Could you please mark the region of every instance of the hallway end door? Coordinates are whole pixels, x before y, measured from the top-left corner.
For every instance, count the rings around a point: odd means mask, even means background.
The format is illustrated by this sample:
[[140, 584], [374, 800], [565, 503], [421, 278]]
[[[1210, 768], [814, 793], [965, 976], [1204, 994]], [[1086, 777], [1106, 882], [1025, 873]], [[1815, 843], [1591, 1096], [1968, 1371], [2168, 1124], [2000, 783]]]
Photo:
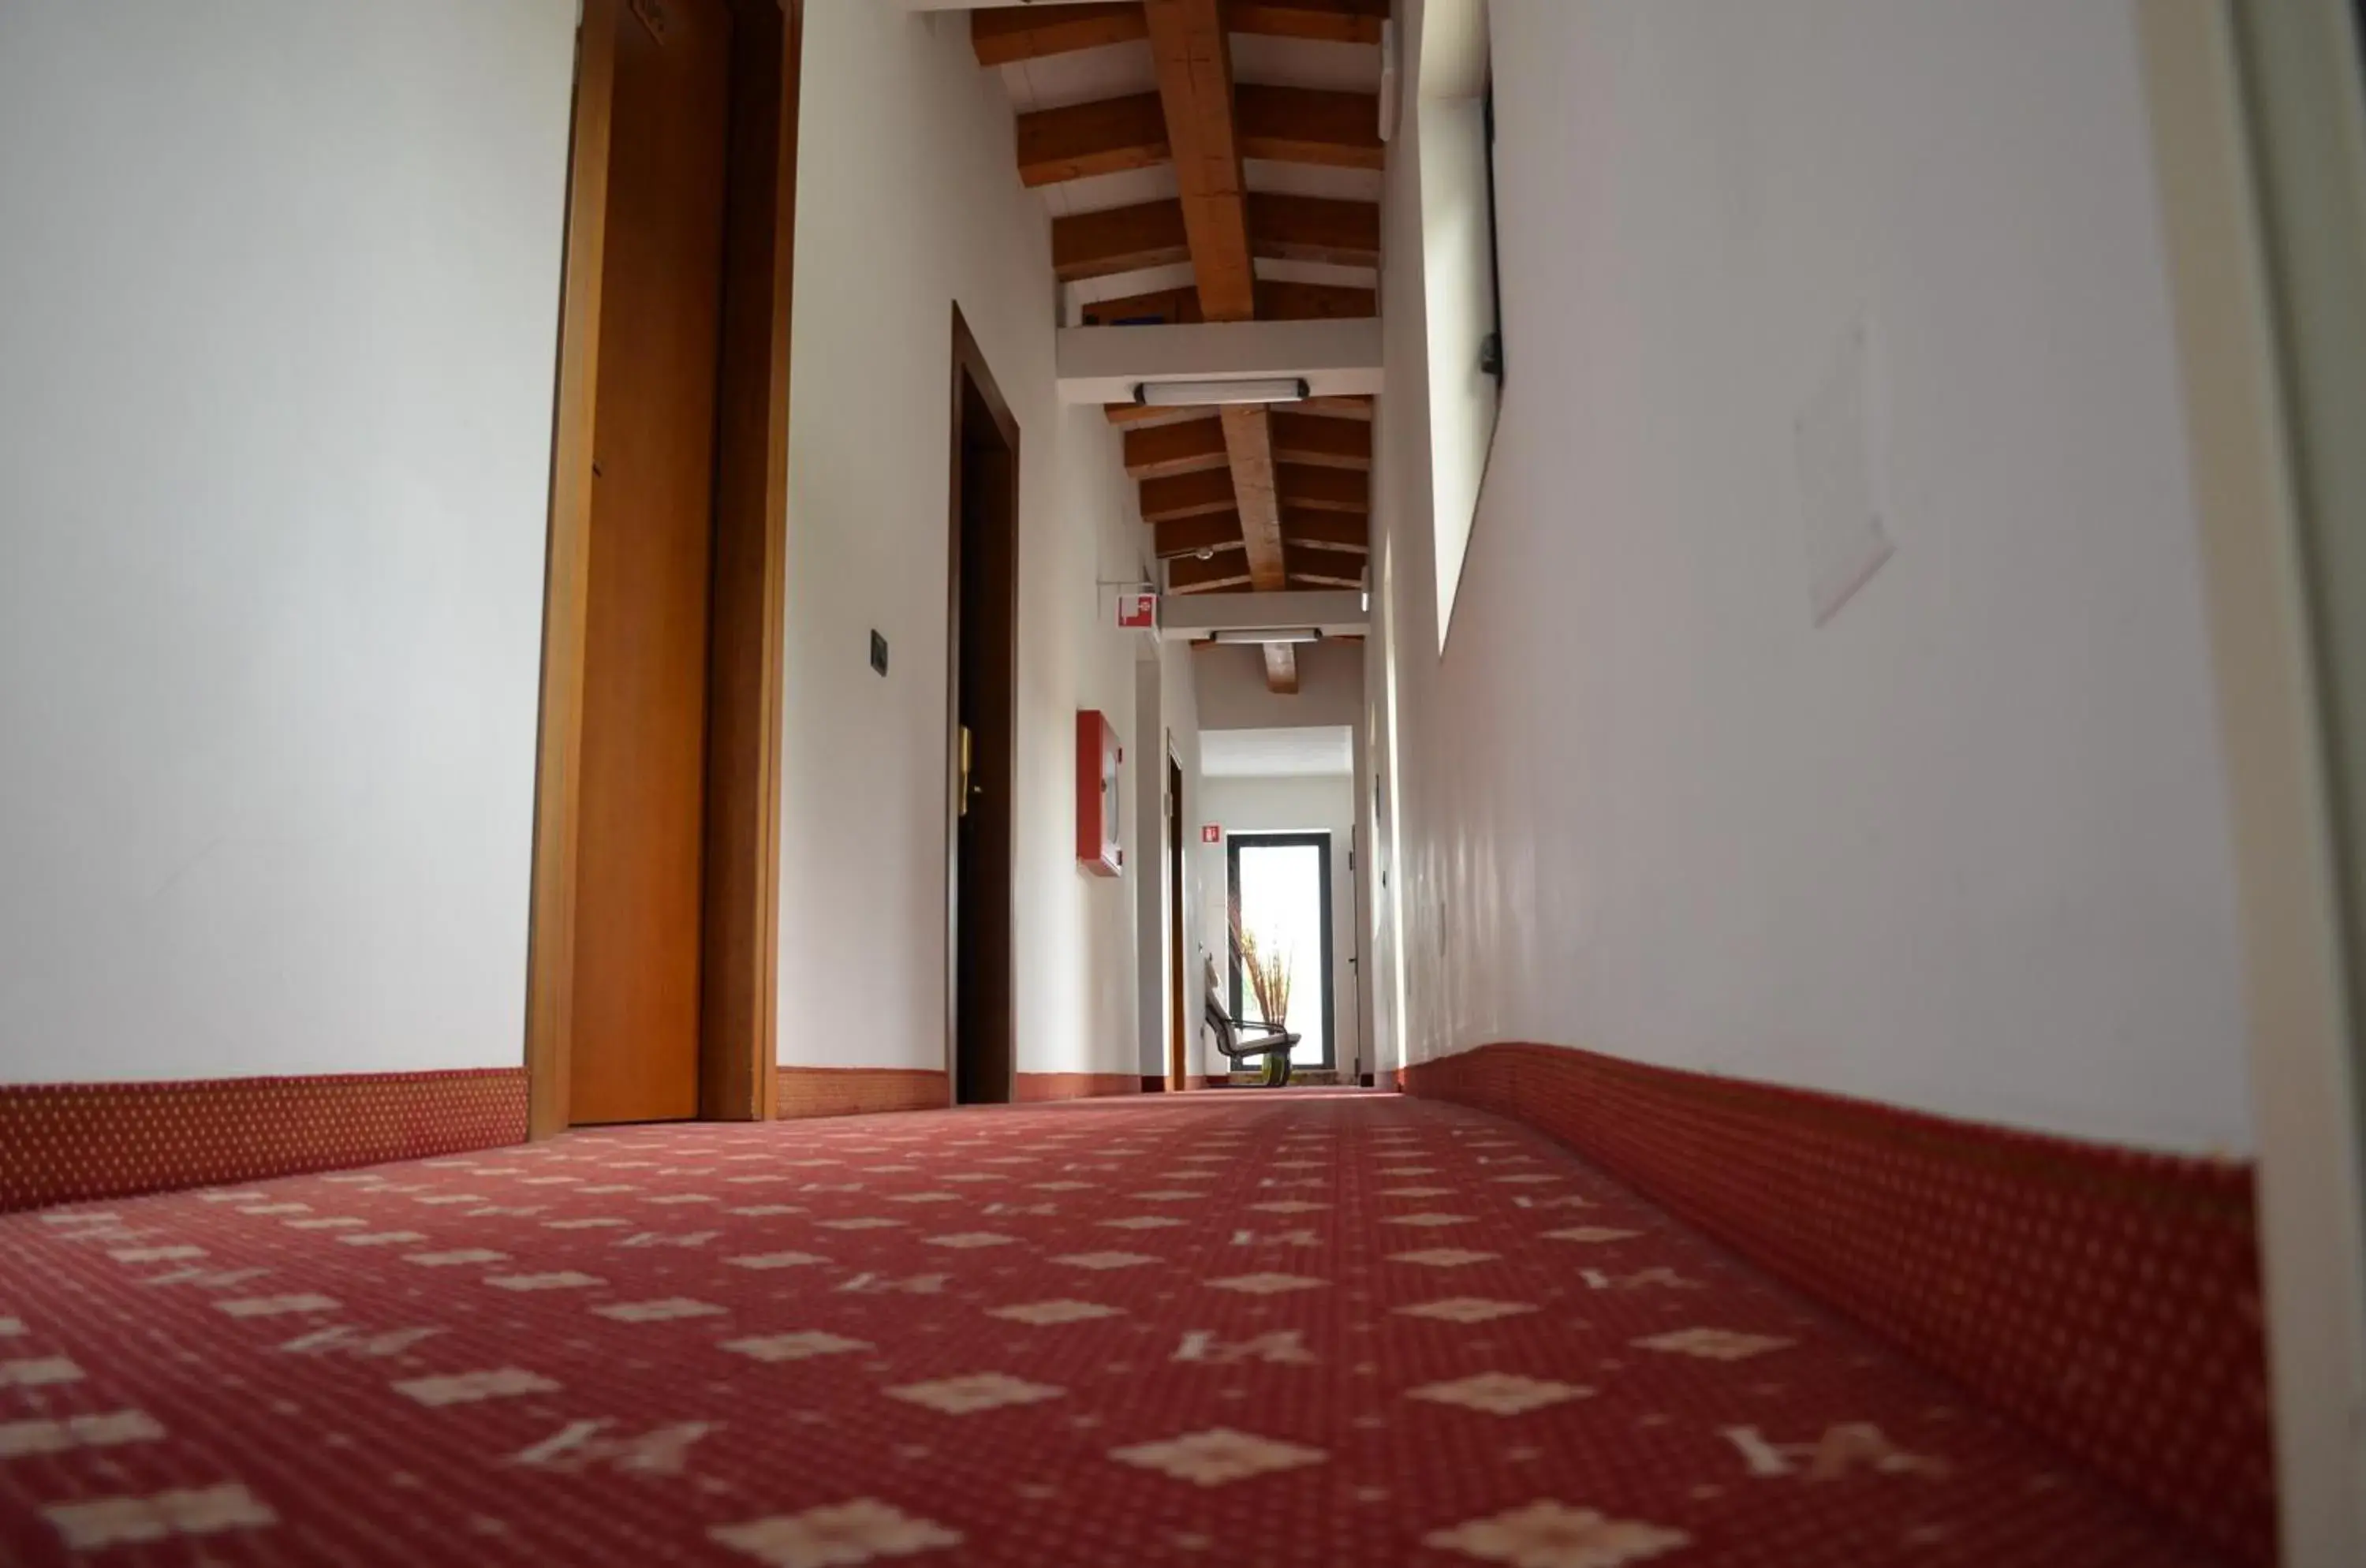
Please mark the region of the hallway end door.
[[[1334, 989], [1331, 836], [1328, 832], [1239, 833], [1227, 835], [1228, 883], [1231, 912], [1265, 949], [1286, 953], [1290, 985], [1284, 1026], [1301, 1036], [1290, 1056], [1292, 1066], [1316, 1072], [1336, 1069]], [[1234, 1017], [1261, 1022], [1268, 1021], [1235, 953], [1231, 967], [1231, 1011]]]

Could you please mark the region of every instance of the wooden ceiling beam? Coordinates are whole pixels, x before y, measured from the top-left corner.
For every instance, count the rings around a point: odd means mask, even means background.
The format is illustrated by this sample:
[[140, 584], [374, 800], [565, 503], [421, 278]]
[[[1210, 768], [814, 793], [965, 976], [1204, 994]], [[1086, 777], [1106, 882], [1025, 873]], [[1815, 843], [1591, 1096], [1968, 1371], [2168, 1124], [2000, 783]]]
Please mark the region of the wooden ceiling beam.
[[1236, 86], [1234, 104], [1241, 153], [1246, 158], [1375, 171], [1385, 168], [1386, 147], [1379, 134], [1378, 95], [1361, 93], [1249, 84]]
[[1376, 203], [1260, 192], [1249, 194], [1246, 202], [1249, 228], [1256, 256], [1355, 266], [1378, 266], [1380, 250], [1380, 208]]
[[[1244, 542], [1237, 513], [1226, 512], [1170, 520], [1154, 525], [1156, 557], [1163, 558], [1243, 550]], [[1245, 557], [1238, 564], [1245, 573]]]
[[1196, 288], [1186, 286], [1137, 295], [1083, 303], [1082, 311], [1085, 325], [1098, 326], [1138, 324], [1197, 324], [1203, 321]]
[[1376, 47], [1381, 42], [1381, 30], [1390, 15], [1390, 0], [1228, 0], [1226, 23], [1234, 32], [1364, 45]]
[[1228, 468], [1215, 468], [1143, 481], [1139, 488], [1141, 514], [1145, 522], [1155, 523], [1192, 516], [1237, 510], [1233, 474]]
[[1285, 547], [1295, 561], [1302, 549], [1369, 554], [1369, 518], [1357, 514], [1285, 508], [1281, 516]]
[[1372, 423], [1374, 416], [1373, 401], [1369, 395], [1315, 396], [1289, 405], [1290, 412], [1304, 415]]
[[980, 64], [991, 67], [1143, 39], [1147, 36], [1147, 23], [1138, 0], [1124, 3], [988, 8], [972, 12], [972, 46]]
[[1244, 556], [1237, 551], [1221, 553], [1207, 561], [1189, 556], [1170, 560], [1167, 569], [1167, 592], [1181, 594], [1223, 591], [1247, 587], [1251, 581]]
[[1145, 0], [1145, 13], [1193, 269], [1204, 318], [1211, 322], [1246, 321], [1255, 316], [1255, 276], [1248, 236], [1245, 182], [1235, 127], [1229, 38], [1220, 0]]
[[[1139, 0], [1122, 4], [1081, 4], [979, 9], [972, 14], [972, 45], [980, 64], [992, 67], [1148, 38], [1148, 22]], [[1223, 19], [1230, 32], [1377, 46], [1389, 13], [1389, 0], [1228, 0]]]
[[1022, 183], [1031, 187], [1161, 165], [1171, 160], [1171, 150], [1159, 94], [1146, 93], [1026, 113], [1016, 117], [1016, 150]]
[[1277, 461], [1317, 467], [1369, 470], [1372, 455], [1372, 432], [1369, 423], [1290, 412], [1285, 406], [1273, 412], [1274, 450]]
[[1221, 413], [1232, 467], [1228, 476], [1235, 495], [1249, 570], [1255, 585], [1261, 591], [1280, 590], [1286, 578], [1280, 525], [1280, 503], [1268, 411], [1262, 405], [1227, 406]]
[[1183, 208], [1178, 201], [1166, 200], [1058, 218], [1052, 224], [1054, 275], [1064, 283], [1191, 261]]
[[1267, 682], [1269, 690], [1278, 694], [1294, 694], [1300, 690], [1300, 680], [1293, 645], [1286, 643], [1268, 643], [1262, 646]]
[[[1022, 182], [1031, 187], [1166, 164], [1174, 154], [1160, 94], [1148, 92], [1020, 114], [1016, 120], [1016, 152]], [[1375, 95], [1241, 84], [1234, 98], [1240, 156], [1265, 160], [1378, 171], [1384, 166], [1385, 146], [1379, 139]]]
[[1281, 502], [1290, 507], [1319, 511], [1369, 513], [1369, 474], [1347, 469], [1321, 468], [1297, 464], [1282, 464], [1276, 470], [1277, 488]]
[[1377, 290], [1366, 288], [1260, 278], [1256, 287], [1258, 319], [1275, 321], [1366, 319], [1378, 316]]
[[[1247, 321], [1257, 315], [1257, 283], [1249, 235], [1248, 201], [1237, 130], [1229, 39], [1222, 0], [1144, 0], [1202, 318], [1211, 323]], [[1244, 547], [1238, 556], [1255, 590], [1279, 590], [1287, 583], [1268, 411], [1261, 405], [1222, 408], [1220, 417], [1228, 470], [1150, 481], [1161, 485], [1184, 485], [1201, 479], [1221, 479], [1233, 498]], [[1276, 693], [1295, 693], [1298, 682], [1292, 649], [1270, 645], [1265, 649], [1268, 686]], [[1232, 572], [1235, 555], [1228, 550], [1205, 558], [1187, 558], [1170, 564], [1170, 581], [1177, 567]]]
[[1229, 457], [1221, 419], [1212, 416], [1186, 423], [1128, 431], [1123, 439], [1125, 467], [1130, 477], [1136, 480], [1165, 477], [1202, 469], [1228, 468]]
[[[1259, 278], [1255, 285], [1257, 320], [1274, 321], [1365, 319], [1377, 315], [1377, 294], [1372, 288]], [[1205, 321], [1196, 289], [1186, 287], [1086, 303], [1082, 307], [1085, 325], [1160, 324], [1198, 324]]]

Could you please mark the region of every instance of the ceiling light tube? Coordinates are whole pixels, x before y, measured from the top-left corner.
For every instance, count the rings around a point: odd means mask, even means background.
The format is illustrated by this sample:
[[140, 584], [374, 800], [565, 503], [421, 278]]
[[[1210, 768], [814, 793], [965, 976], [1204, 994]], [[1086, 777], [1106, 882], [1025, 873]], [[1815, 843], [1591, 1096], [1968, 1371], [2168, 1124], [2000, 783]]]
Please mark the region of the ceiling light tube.
[[1136, 385], [1136, 402], [1143, 406], [1177, 407], [1209, 405], [1272, 403], [1301, 400], [1312, 395], [1309, 382], [1302, 377], [1234, 379], [1146, 382]]
[[1297, 627], [1293, 628], [1225, 628], [1213, 631], [1212, 640], [1221, 644], [1308, 644], [1322, 641], [1322, 634], [1318, 628]]

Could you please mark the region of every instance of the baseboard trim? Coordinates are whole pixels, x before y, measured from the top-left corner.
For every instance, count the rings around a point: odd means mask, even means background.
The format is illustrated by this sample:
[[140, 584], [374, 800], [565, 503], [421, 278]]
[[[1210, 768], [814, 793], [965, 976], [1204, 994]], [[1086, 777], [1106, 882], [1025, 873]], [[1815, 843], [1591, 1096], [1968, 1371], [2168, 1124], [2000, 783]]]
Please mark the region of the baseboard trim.
[[1060, 1072], [1042, 1073], [1018, 1073], [1015, 1100], [1028, 1103], [1143, 1093], [1152, 1080], [1132, 1074]]
[[1722, 1242], [1876, 1331], [2045, 1436], [2239, 1562], [2265, 1567], [2276, 1561], [2276, 1506], [2250, 1169], [2242, 1164], [2169, 1156], [1949, 1120], [1872, 1102], [1658, 1067], [1560, 1046], [1494, 1044], [1407, 1068], [1399, 1077], [1410, 1092], [1470, 1105], [1538, 1127]]
[[281, 1177], [456, 1153], [522, 1142], [526, 1136], [526, 1078], [522, 1067], [460, 1071], [0, 1087], [0, 1212]]
[[950, 1079], [943, 1069], [833, 1068], [783, 1066], [778, 1066], [777, 1112], [783, 1120], [943, 1109], [951, 1103]]
[[[1168, 1080], [1163, 1076], [1144, 1075], [1142, 1080], [1142, 1089], [1144, 1093], [1158, 1093], [1168, 1092]], [[1185, 1091], [1205, 1089], [1210, 1086], [1210, 1079], [1205, 1074], [1191, 1074], [1185, 1077], [1180, 1087]]]

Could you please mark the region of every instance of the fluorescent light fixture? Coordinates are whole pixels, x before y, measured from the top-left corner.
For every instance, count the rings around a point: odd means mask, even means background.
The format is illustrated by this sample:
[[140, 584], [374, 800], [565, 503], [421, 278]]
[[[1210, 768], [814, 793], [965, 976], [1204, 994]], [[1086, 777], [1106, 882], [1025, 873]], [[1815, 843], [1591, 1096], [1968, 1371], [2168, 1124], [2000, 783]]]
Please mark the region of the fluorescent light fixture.
[[1309, 627], [1290, 628], [1225, 628], [1213, 631], [1212, 641], [1222, 644], [1308, 644], [1322, 641], [1322, 634], [1319, 629]]
[[1182, 407], [1218, 404], [1251, 404], [1298, 401], [1311, 396], [1310, 383], [1302, 378], [1281, 378], [1214, 380], [1146, 382], [1136, 385], [1136, 402], [1143, 406]]

